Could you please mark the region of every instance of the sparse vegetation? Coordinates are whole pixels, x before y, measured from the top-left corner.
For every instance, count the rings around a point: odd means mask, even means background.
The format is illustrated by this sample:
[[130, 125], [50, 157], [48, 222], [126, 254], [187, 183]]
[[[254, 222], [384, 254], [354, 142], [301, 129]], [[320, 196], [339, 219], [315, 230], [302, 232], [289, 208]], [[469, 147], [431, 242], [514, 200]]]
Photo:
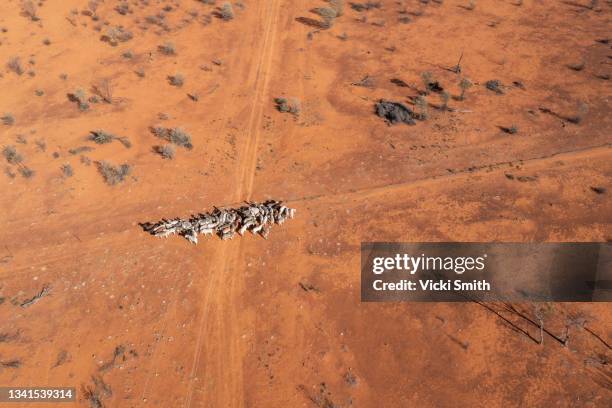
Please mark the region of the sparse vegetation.
[[40, 151], [45, 152], [47, 147], [46, 141], [42, 139], [39, 139], [35, 141], [36, 146], [38, 147]]
[[25, 166], [23, 166], [19, 168], [19, 171], [22, 176], [23, 177], [28, 179], [34, 176], [35, 175], [35, 171]]
[[88, 139], [93, 141], [97, 144], [107, 144], [112, 142], [116, 137], [116, 136], [112, 134], [102, 130], [95, 130], [97, 131], [92, 131]]
[[428, 103], [426, 97], [422, 96], [423, 95], [419, 95], [414, 99], [414, 103], [417, 108], [418, 106], [419, 112], [416, 117], [420, 120], [427, 120], [429, 116], [428, 111]]
[[176, 74], [171, 76], [168, 76], [168, 80], [169, 82], [172, 86], [181, 87], [183, 86], [185, 79], [183, 75], [179, 73]]
[[605, 187], [595, 186], [591, 186], [590, 189], [597, 194], [604, 194], [608, 191], [607, 190]]
[[580, 62], [576, 63], [570, 63], [566, 65], [567, 67], [568, 68], [575, 71], [582, 71], [585, 67], [585, 63], [583, 62]]
[[98, 84], [93, 87], [95, 93], [105, 102], [111, 104], [113, 103], [114, 88], [110, 79], [104, 79]]
[[101, 173], [103, 177], [105, 182], [109, 185], [115, 185], [120, 183], [124, 181], [127, 176], [131, 173], [131, 166], [127, 164], [123, 164], [116, 166], [106, 161], [102, 161], [97, 163], [99, 172]]
[[458, 99], [460, 100], [464, 100], [466, 91], [473, 86], [473, 84], [469, 79], [465, 78], [464, 78], [460, 81], [459, 85], [461, 92]]
[[170, 144], [165, 144], [167, 145], [159, 146], [155, 146], [154, 148], [155, 152], [162, 156], [162, 158], [167, 159], [173, 159], [175, 156], [176, 150], [174, 146]]
[[381, 2], [379, 1], [368, 1], [364, 3], [357, 3], [351, 2], [350, 4], [352, 9], [353, 9], [359, 12], [363, 11], [367, 11], [373, 9], [380, 9], [381, 7]]
[[424, 93], [427, 95], [431, 92], [440, 92], [444, 89], [440, 86], [439, 82], [434, 79], [432, 73], [428, 71], [426, 71], [421, 74], [421, 78], [423, 82], [425, 89]]
[[158, 49], [162, 54], [167, 55], [176, 55], [176, 46], [171, 42], [166, 42], [158, 47]]
[[123, 1], [115, 7], [115, 11], [122, 15], [126, 15], [129, 13], [131, 13], [131, 9], [130, 6], [127, 1]]
[[9, 126], [14, 125], [15, 123], [15, 118], [12, 114], [8, 113], [7, 113], [0, 117], [0, 119], [4, 125]]
[[235, 16], [234, 11], [232, 6], [230, 2], [226, 2], [220, 7], [219, 12], [219, 17], [224, 20], [227, 21], [234, 19]]
[[25, 71], [25, 70], [22, 63], [20, 58], [18, 57], [13, 57], [8, 61], [7, 65], [8, 69], [14, 72], [19, 75], [22, 75]]
[[13, 164], [18, 164], [22, 162], [23, 160], [23, 156], [17, 152], [16, 148], [13, 146], [6, 146], [2, 151], [3, 156], [4, 156], [8, 163]]
[[486, 88], [496, 93], [497, 94], [504, 94], [502, 82], [498, 80], [490, 80], [485, 83]]
[[408, 107], [401, 103], [382, 99], [377, 103], [375, 105], [375, 111], [378, 116], [385, 119], [388, 124], [392, 125], [400, 123], [404, 123], [410, 125], [415, 125], [416, 123], [414, 119], [416, 115]]
[[508, 127], [500, 126], [500, 128], [504, 133], [511, 134], [516, 134], [518, 131], [518, 126], [514, 124], [512, 124], [512, 125]]
[[24, 0], [26, 1], [23, 1], [21, 6], [23, 15], [29, 18], [33, 21], [38, 21], [40, 20], [38, 16], [37, 15], [37, 7], [35, 3], [33, 1], [29, 0]]
[[72, 177], [74, 173], [73, 170], [72, 166], [69, 164], [64, 164], [61, 168], [62, 173], [64, 176], [65, 177]]
[[155, 136], [168, 141], [176, 145], [184, 147], [190, 151], [193, 147], [191, 137], [188, 133], [183, 130], [179, 128], [175, 128], [153, 127], [151, 130]]
[[328, 0], [328, 4], [329, 3], [331, 8], [335, 11], [337, 17], [343, 16], [344, 12], [344, 1], [342, 0]]
[[442, 103], [440, 106], [440, 110], [446, 111], [449, 110], [448, 103], [450, 99], [450, 95], [447, 91], [443, 91], [440, 93], [441, 101], [442, 99]]
[[94, 17], [92, 16], [96, 16], [96, 13], [99, 6], [99, 4], [97, 0], [90, 0], [87, 5], [87, 9], [85, 10], [85, 14]]
[[120, 26], [115, 26], [117, 27], [112, 27], [108, 28], [105, 34], [101, 38], [102, 41], [107, 42], [112, 46], [116, 46], [120, 43], [127, 42], [133, 38], [133, 34], [129, 31]]
[[323, 8], [316, 8], [312, 10], [321, 17], [323, 21], [323, 25], [322, 28], [330, 28], [333, 26], [335, 19], [337, 16], [337, 12], [332, 8], [325, 7]]
[[81, 146], [75, 148], [69, 149], [69, 153], [72, 155], [76, 155], [82, 153], [82, 152], [86, 152], [94, 150], [94, 148], [89, 146]]
[[77, 103], [78, 107], [81, 111], [85, 111], [89, 110], [90, 106], [87, 99], [87, 96], [84, 90], [79, 88], [74, 92], [69, 94], [68, 96], [70, 100], [76, 103]]
[[90, 132], [89, 140], [91, 140], [98, 144], [106, 144], [110, 143], [114, 140], [118, 140], [121, 143], [127, 148], [130, 148], [132, 145], [127, 137], [123, 137], [117, 136], [103, 130], [96, 130]]
[[300, 101], [296, 98], [275, 98], [276, 107], [278, 111], [282, 112], [291, 113], [295, 115], [299, 114], [301, 110], [301, 106]]
[[588, 112], [589, 110], [588, 104], [580, 102], [578, 106], [578, 110], [576, 114], [575, 115], [566, 117], [565, 119], [570, 122], [575, 124], [579, 124], [583, 121], [584, 117]]

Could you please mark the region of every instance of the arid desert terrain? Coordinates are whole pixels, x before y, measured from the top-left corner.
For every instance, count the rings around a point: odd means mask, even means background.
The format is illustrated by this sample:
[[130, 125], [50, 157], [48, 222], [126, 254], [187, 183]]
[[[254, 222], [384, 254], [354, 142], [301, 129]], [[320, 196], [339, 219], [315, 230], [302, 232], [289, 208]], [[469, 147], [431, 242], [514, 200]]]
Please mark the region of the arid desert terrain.
[[[607, 303], [480, 304], [476, 303], [360, 303], [360, 243], [366, 241], [603, 242], [612, 240], [612, 121], [610, 98], [612, 94], [612, 2], [583, 0], [385, 0], [378, 1], [270, 0], [43, 0], [39, 2], [2, 0], [0, 10], [0, 386], [60, 386], [77, 388], [77, 402], [57, 405], [87, 407], [320, 407], [605, 407], [612, 400], [612, 311]], [[267, 199], [282, 200], [297, 212], [294, 219], [272, 229], [267, 240], [251, 234], [229, 240], [203, 236], [197, 246], [178, 236], [160, 239], [147, 234], [139, 224]], [[412, 125], [376, 115], [379, 100], [397, 102], [409, 112]]]

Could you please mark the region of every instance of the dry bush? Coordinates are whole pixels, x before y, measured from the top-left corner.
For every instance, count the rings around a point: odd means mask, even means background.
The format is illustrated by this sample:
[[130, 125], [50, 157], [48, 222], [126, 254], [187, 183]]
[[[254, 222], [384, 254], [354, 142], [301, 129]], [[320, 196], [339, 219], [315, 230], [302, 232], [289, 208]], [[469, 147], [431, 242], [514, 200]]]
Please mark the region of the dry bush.
[[458, 99], [460, 100], [464, 100], [466, 90], [473, 86], [473, 84], [469, 79], [465, 78], [464, 78], [460, 81], [459, 86], [461, 90], [461, 93]]
[[158, 137], [166, 140], [176, 145], [184, 147], [190, 150], [193, 148], [191, 137], [188, 133], [183, 130], [179, 128], [173, 128], [155, 127], [151, 129], [151, 130], [154, 135]]
[[106, 144], [111, 143], [114, 139], [118, 138], [116, 136], [103, 130], [96, 130], [90, 132], [89, 140], [93, 141], [97, 144]]
[[114, 100], [113, 98], [114, 88], [111, 81], [108, 79], [104, 79], [98, 84], [93, 86], [94, 91], [103, 101], [107, 103], [112, 104]]
[[163, 146], [155, 146], [154, 148], [155, 152], [159, 154], [165, 159], [173, 159], [175, 156], [176, 150], [174, 146], [170, 144], [167, 144]]
[[439, 108], [441, 108], [439, 109], [445, 111], [449, 110], [448, 104], [450, 99], [450, 94], [446, 91], [442, 91], [440, 94], [440, 95], [442, 102]]
[[504, 94], [502, 82], [498, 80], [490, 80], [485, 83], [486, 88], [496, 93], [497, 94]]
[[22, 75], [25, 71], [21, 62], [21, 59], [18, 57], [13, 57], [8, 61], [7, 65], [8, 69], [14, 72], [19, 75]]
[[421, 95], [419, 95], [415, 98], [414, 103], [419, 109], [419, 112], [416, 117], [421, 120], [425, 120], [429, 118], [428, 109], [428, 103], [425, 97]]
[[72, 155], [76, 155], [84, 152], [88, 152], [94, 150], [94, 148], [89, 146], [82, 146], [74, 148], [68, 150], [68, 152]]
[[85, 111], [89, 110], [90, 106], [88, 102], [86, 92], [82, 89], [77, 89], [75, 92], [68, 94], [69, 99], [74, 102], [77, 103], [78, 106], [81, 111]]
[[115, 11], [122, 15], [127, 15], [127, 14], [132, 12], [132, 11], [128, 2], [127, 4], [127, 1], [123, 1], [123, 2], [119, 4], [115, 7]]
[[130, 174], [131, 170], [131, 166], [127, 164], [122, 164], [118, 166], [112, 165], [111, 163], [104, 161], [97, 163], [99, 172], [101, 173], [103, 177], [105, 182], [110, 185], [115, 185], [120, 183], [124, 181], [126, 177]]
[[37, 15], [37, 8], [33, 1], [29, 0], [27, 0], [22, 2], [21, 6], [23, 15], [29, 18], [33, 21], [37, 21], [40, 19]]
[[99, 6], [99, 4], [97, 0], [92, 0], [88, 2], [87, 6], [87, 10], [89, 13], [89, 15], [94, 16], [96, 13]]
[[323, 7], [321, 8], [317, 8], [313, 9], [313, 13], [314, 12], [323, 18], [324, 20], [329, 19], [333, 19], [337, 17], [337, 12], [332, 8]]
[[169, 82], [172, 86], [181, 87], [183, 86], [185, 79], [183, 75], [179, 73], [176, 74], [171, 76], [168, 76], [168, 80]]
[[35, 141], [35, 143], [39, 149], [40, 151], [45, 152], [47, 147], [47, 145], [46, 141], [42, 139], [39, 139]]
[[219, 10], [219, 17], [224, 20], [227, 21], [231, 20], [235, 17], [234, 11], [232, 6], [230, 2], [225, 2]]
[[13, 125], [15, 122], [15, 118], [12, 114], [8, 113], [7, 113], [0, 117], [0, 119], [4, 125], [9, 126]]
[[275, 98], [276, 107], [280, 112], [291, 113], [296, 115], [300, 113], [301, 109], [301, 104], [298, 98]]
[[23, 178], [28, 178], [28, 179], [34, 176], [35, 175], [35, 171], [34, 171], [29, 168], [25, 166], [19, 168], [19, 171]]
[[24, 157], [19, 154], [14, 146], [7, 146], [3, 149], [2, 153], [8, 163], [13, 164], [17, 164], [22, 162]]
[[161, 53], [165, 55], [176, 55], [176, 47], [174, 43], [170, 42], [167, 42], [162, 45], [161, 44], [158, 48]]
[[127, 148], [130, 148], [132, 145], [127, 137], [123, 137], [117, 136], [103, 130], [96, 130], [90, 132], [89, 140], [91, 140], [98, 144], [106, 144], [110, 143], [114, 140], [118, 140], [121, 143]]
[[368, 1], [364, 3], [355, 3], [351, 2], [350, 4], [352, 9], [353, 9], [359, 12], [363, 11], [367, 11], [373, 9], [380, 9], [382, 5], [380, 1]]
[[344, 13], [344, 1], [342, 0], [328, 0], [328, 4], [329, 3], [331, 8], [335, 11], [337, 16], [339, 17], [343, 15]]
[[120, 26], [116, 26], [108, 28], [105, 34], [101, 36], [101, 40], [108, 43], [113, 46], [117, 46], [120, 43], [127, 42], [133, 38], [133, 34], [129, 31]]
[[69, 164], [64, 164], [61, 168], [62, 173], [65, 177], [69, 177], [73, 176], [74, 172], [72, 166]]
[[565, 117], [566, 120], [570, 122], [575, 124], [579, 124], [583, 121], [584, 117], [589, 111], [589, 107], [586, 103], [580, 102], [578, 106], [577, 113], [574, 115]]

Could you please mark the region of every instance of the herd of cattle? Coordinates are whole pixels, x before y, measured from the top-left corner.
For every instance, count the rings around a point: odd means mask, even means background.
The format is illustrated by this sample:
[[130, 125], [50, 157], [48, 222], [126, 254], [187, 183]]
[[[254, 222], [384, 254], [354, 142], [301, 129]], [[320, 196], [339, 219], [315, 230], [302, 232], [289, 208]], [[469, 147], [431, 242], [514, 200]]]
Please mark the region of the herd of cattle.
[[233, 238], [237, 233], [241, 235], [248, 231], [261, 236], [267, 238], [271, 227], [275, 224], [281, 224], [286, 220], [294, 217], [295, 209], [284, 206], [281, 201], [270, 200], [263, 203], [249, 203], [238, 208], [219, 209], [215, 207], [212, 212], [198, 214], [186, 219], [177, 218], [169, 220], [163, 219], [156, 223], [149, 223], [141, 224], [144, 230], [157, 237], [167, 237], [174, 234], [181, 235], [194, 244], [198, 243], [198, 234], [211, 235], [215, 234], [224, 240]]

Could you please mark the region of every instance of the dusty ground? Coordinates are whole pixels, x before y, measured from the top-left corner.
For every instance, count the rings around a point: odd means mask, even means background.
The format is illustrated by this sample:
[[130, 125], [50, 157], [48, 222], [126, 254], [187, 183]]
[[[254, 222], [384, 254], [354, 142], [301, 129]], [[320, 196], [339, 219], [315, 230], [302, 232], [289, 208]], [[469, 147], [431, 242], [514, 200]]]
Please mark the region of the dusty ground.
[[[364, 304], [359, 301], [359, 244], [363, 241], [606, 241], [612, 240], [610, 75], [612, 60], [610, 32], [611, 4], [547, 0], [503, 1], [477, 0], [472, 11], [468, 1], [423, 2], [382, 0], [380, 8], [357, 11], [348, 4], [329, 30], [314, 27], [322, 19], [309, 10], [327, 5], [319, 0], [246, 0], [234, 6], [235, 18], [227, 22], [213, 15], [217, 6], [195, 1], [129, 0], [125, 16], [114, 9], [125, 2], [104, 0], [92, 15], [85, 0], [42, 0], [33, 19], [23, 14], [18, 0], [6, 0], [0, 3], [0, 113], [13, 115], [0, 125], [0, 147], [15, 146], [23, 161], [12, 165], [2, 158], [0, 210], [0, 386], [76, 386], [80, 407], [238, 407], [607, 406], [612, 396], [610, 307], [606, 304], [514, 305], [531, 317], [539, 307], [550, 333], [538, 345], [539, 330], [502, 304]], [[213, 207], [269, 198], [287, 200], [297, 211], [297, 218], [273, 230], [268, 241], [250, 236], [227, 242], [209, 238], [196, 247], [177, 237], [161, 241], [143, 233], [137, 223], [194, 213]], [[373, 113], [374, 102], [384, 97], [408, 104], [424, 87], [419, 75], [427, 70], [450, 92], [449, 111], [438, 109], [440, 95], [429, 95], [429, 119], [413, 125], [388, 125]], [[161, 143], [148, 129], [152, 126], [182, 127], [193, 136], [193, 150], [178, 147], [174, 160], [164, 160], [151, 149]], [[102, 160], [133, 166], [125, 182], [109, 187], [95, 165]], [[81, 88], [89, 98], [107, 80], [113, 93], [82, 111], [67, 95]], [[117, 142], [99, 146], [86, 139], [89, 131], [102, 129], [130, 139], [130, 149]], [[273, 99], [281, 96], [301, 99], [300, 115], [277, 112]], [[113, 46], [100, 38], [118, 25], [134, 36]], [[458, 82], [465, 77], [474, 83], [460, 102]], [[484, 86], [493, 78], [505, 85], [500, 96]], [[176, 55], [165, 55], [157, 48], [168, 41], [176, 45]], [[183, 74], [183, 87], [170, 85], [167, 76]], [[450, 72], [463, 51], [462, 73]], [[21, 69], [4, 65], [19, 56]], [[514, 125], [519, 131], [511, 135], [499, 128]], [[71, 154], [80, 145], [94, 150]], [[61, 172], [70, 163], [73, 175]], [[555, 339], [570, 336], [565, 346]]]

